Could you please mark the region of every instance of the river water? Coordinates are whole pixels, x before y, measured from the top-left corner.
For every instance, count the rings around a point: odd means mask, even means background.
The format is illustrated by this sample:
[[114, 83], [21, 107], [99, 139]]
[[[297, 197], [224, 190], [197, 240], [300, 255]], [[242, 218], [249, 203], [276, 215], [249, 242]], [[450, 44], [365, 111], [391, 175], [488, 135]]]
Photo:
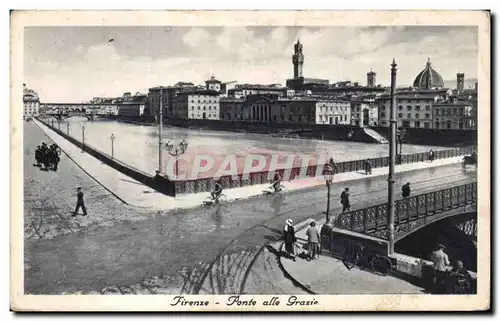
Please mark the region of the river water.
[[[260, 134], [238, 133], [190, 129], [167, 126], [163, 128], [162, 138], [164, 142], [171, 141], [177, 144], [184, 140], [188, 142], [188, 148], [178, 163], [179, 175], [188, 171], [194, 166], [207, 167], [204, 171], [198, 171], [197, 177], [213, 177], [217, 170], [234, 168], [233, 158], [240, 174], [244, 167], [255, 166], [249, 171], [267, 170], [272, 164], [271, 158], [276, 157], [276, 163], [274, 168], [280, 168], [294, 166], [303, 166], [307, 161], [310, 166], [322, 160], [318, 157], [332, 157], [338, 162], [388, 156], [389, 149], [387, 144], [371, 144], [341, 141], [330, 141], [290, 138], [272, 137]], [[61, 122], [60, 127], [62, 131], [66, 132], [68, 123], [70, 135], [81, 141], [82, 137], [82, 126], [84, 126], [85, 143], [101, 151], [111, 155], [111, 135], [115, 135], [113, 154], [116, 159], [148, 173], [154, 174], [158, 167], [159, 160], [158, 153], [158, 128], [154, 126], [144, 126], [113, 121], [95, 120], [90, 122], [85, 118], [73, 117]], [[431, 149], [438, 150], [446, 147], [411, 145], [403, 145], [403, 154], [423, 152]], [[163, 152], [163, 165], [162, 172], [173, 173], [175, 164], [175, 157], [170, 156], [166, 148]], [[255, 160], [249, 160], [248, 155], [256, 155], [265, 159], [264, 165], [257, 164]], [[216, 161], [212, 167], [208, 169], [210, 161], [206, 160], [207, 155]], [[309, 162], [308, 157], [313, 157]]]

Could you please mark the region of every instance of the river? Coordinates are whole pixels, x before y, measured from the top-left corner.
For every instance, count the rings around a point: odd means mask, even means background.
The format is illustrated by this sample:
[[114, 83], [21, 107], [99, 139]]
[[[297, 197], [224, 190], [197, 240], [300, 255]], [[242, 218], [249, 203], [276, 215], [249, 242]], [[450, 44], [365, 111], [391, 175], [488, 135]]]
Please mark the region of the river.
[[[310, 166], [316, 162], [320, 154], [326, 157], [333, 157], [337, 162], [387, 156], [389, 148], [387, 144], [371, 144], [354, 142], [274, 137], [261, 134], [225, 132], [218, 131], [198, 130], [168, 126], [164, 126], [162, 137], [164, 142], [171, 141], [177, 144], [184, 140], [188, 143], [188, 147], [179, 164], [179, 173], [189, 170], [196, 162], [200, 162], [200, 155], [208, 155], [215, 160], [214, 170], [202, 173], [197, 177], [212, 177], [217, 166], [224, 161], [228, 162], [228, 156], [236, 159], [238, 170], [240, 174], [248, 155], [259, 155], [266, 159], [266, 165], [260, 170], [267, 170], [270, 165], [269, 158], [277, 156], [278, 167], [300, 166], [307, 157], [311, 157]], [[148, 173], [154, 173], [158, 168], [158, 128], [154, 126], [145, 126], [113, 121], [96, 120], [90, 121], [82, 117], [73, 117], [61, 122], [60, 127], [62, 131], [66, 132], [69, 124], [69, 134], [82, 141], [82, 126], [84, 126], [85, 143], [101, 151], [111, 155], [111, 134], [115, 136], [113, 154], [116, 159]], [[423, 152], [430, 149], [439, 150], [446, 147], [413, 145], [403, 145], [403, 154]], [[175, 158], [170, 155], [165, 147], [163, 154], [163, 172], [168, 172], [166, 167], [172, 165]], [[285, 158], [289, 155], [293, 155], [292, 160], [287, 163]], [[201, 166], [206, 162], [202, 159]]]

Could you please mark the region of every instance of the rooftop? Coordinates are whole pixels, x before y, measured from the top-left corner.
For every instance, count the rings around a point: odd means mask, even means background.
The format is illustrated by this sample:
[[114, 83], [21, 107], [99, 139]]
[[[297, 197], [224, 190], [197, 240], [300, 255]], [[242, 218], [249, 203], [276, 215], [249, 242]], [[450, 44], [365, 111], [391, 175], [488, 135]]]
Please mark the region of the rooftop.
[[193, 94], [204, 95], [211, 95], [218, 96], [219, 94], [219, 92], [212, 90], [205, 89], [201, 90], [191, 90], [179, 92], [178, 95], [189, 95]]
[[217, 80], [214, 76], [213, 74], [210, 79], [205, 81], [207, 83], [221, 83], [221, 81]]
[[231, 90], [244, 89], [255, 89], [274, 90], [283, 90], [288, 88], [284, 87], [283, 87], [278, 84], [263, 85], [257, 84], [243, 84], [239, 85], [235, 85], [235, 88]]

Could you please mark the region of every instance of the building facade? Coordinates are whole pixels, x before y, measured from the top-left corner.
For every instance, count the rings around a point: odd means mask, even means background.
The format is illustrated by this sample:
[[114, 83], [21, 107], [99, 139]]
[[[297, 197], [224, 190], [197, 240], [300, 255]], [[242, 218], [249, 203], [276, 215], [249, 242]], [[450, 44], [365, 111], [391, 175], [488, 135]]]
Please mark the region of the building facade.
[[179, 82], [173, 86], [162, 86], [150, 88], [148, 90], [147, 104], [146, 105], [145, 114], [153, 116], [157, 118], [159, 114], [160, 104], [160, 97], [162, 97], [163, 115], [165, 117], [174, 117], [174, 109], [177, 104], [177, 94], [181, 92], [197, 90], [198, 89], [205, 89], [202, 87], [196, 86], [192, 83], [188, 82]]
[[174, 111], [171, 117], [185, 119], [201, 119], [220, 120], [220, 101], [219, 92], [211, 90], [196, 90], [194, 91], [185, 91], [177, 93], [176, 102], [176, 107], [172, 110]]
[[285, 96], [288, 89], [277, 84], [273, 85], [261, 85], [245, 84], [240, 85], [236, 85], [235, 88], [228, 90], [228, 97], [239, 98], [243, 98], [252, 95], [258, 95], [275, 94], [281, 96]]
[[315, 105], [316, 107], [315, 111], [316, 115], [316, 124], [344, 125], [350, 124], [351, 116], [351, 104], [348, 100], [328, 99], [323, 100], [318, 100]]
[[476, 118], [472, 104], [468, 102], [457, 102], [444, 101], [433, 104], [434, 118], [434, 129], [477, 129]]
[[363, 127], [370, 126], [378, 126], [378, 107], [374, 100], [375, 99], [353, 99], [350, 104], [351, 110], [351, 125]]
[[[439, 90], [403, 90], [396, 93], [396, 112], [397, 126], [407, 128], [433, 128], [433, 104], [447, 98], [451, 91], [444, 89]], [[389, 126], [390, 114], [390, 95], [382, 95], [376, 98], [378, 110], [378, 115], [379, 125], [387, 127]]]
[[245, 117], [244, 106], [244, 99], [239, 98], [227, 97], [220, 97], [220, 119], [223, 120], [237, 121], [238, 120], [247, 120], [249, 117]]
[[342, 125], [350, 123], [351, 114], [349, 101], [335, 99], [323, 97], [284, 97], [274, 94], [265, 94], [261, 95], [248, 95], [245, 100], [239, 99], [225, 99], [221, 100], [221, 119], [238, 121], [239, 120], [269, 123], [329, 124], [334, 125]]
[[23, 118], [26, 118], [38, 116], [40, 112], [40, 103], [38, 93], [37, 93], [33, 90], [27, 88], [26, 84], [23, 84]]

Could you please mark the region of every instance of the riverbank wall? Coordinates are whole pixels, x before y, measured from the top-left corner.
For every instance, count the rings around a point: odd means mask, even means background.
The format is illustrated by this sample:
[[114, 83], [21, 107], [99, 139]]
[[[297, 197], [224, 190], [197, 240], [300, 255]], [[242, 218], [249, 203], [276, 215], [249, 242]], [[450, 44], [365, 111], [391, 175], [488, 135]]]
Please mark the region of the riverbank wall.
[[[181, 119], [164, 117], [164, 125], [186, 128], [232, 132], [242, 132], [262, 134], [287, 138], [313, 139], [339, 141], [347, 141], [367, 143], [379, 143], [376, 139], [366, 133], [363, 128], [357, 126], [349, 125], [298, 124], [290, 123], [269, 123], [245, 121], [212, 120], [202, 119]], [[437, 146], [458, 147], [477, 145], [477, 130], [439, 129], [415, 128], [405, 128], [406, 134], [404, 140], [404, 144]], [[369, 127], [388, 140], [389, 137], [389, 127]], [[124, 118], [120, 121], [133, 122], [144, 124], [155, 121], [151, 118], [146, 118], [128, 121]]]

